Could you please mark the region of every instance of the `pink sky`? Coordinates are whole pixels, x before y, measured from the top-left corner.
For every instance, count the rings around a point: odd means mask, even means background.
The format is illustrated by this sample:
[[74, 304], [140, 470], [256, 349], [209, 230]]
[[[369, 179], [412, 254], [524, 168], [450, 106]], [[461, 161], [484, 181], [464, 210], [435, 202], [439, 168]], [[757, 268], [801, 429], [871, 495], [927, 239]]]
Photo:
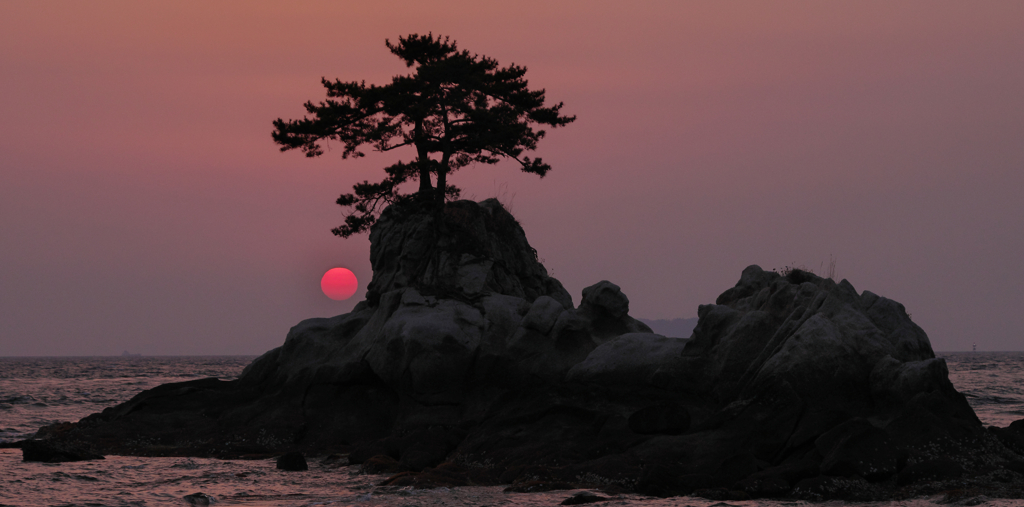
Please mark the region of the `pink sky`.
[[[343, 219], [333, 200], [359, 180], [380, 179], [387, 156], [342, 162], [338, 150], [316, 160], [278, 151], [270, 137], [272, 119], [301, 117], [303, 101], [323, 98], [320, 76], [380, 83], [407, 70], [384, 46], [384, 39], [425, 32], [449, 35], [465, 49], [530, 68], [526, 77], [579, 120], [548, 135], [537, 153], [555, 167], [543, 180], [506, 165], [467, 168], [453, 176], [468, 197], [508, 200], [540, 256], [578, 301], [582, 288], [607, 278], [630, 297], [632, 316], [650, 318], [689, 317], [735, 283], [745, 265], [825, 267], [833, 255], [840, 278], [903, 303], [939, 350], [1024, 350], [1024, 63], [1024, 2], [647, 2], [585, 2], [572, 3], [380, 2], [358, 6], [336, 2], [3, 3], [0, 18], [0, 356], [119, 354], [257, 354], [281, 344], [289, 327], [304, 318], [345, 313], [357, 302], [370, 278], [367, 237], [341, 240], [328, 232]], [[362, 284], [354, 299], [332, 302], [320, 292], [320, 276], [335, 265], [353, 269]]]

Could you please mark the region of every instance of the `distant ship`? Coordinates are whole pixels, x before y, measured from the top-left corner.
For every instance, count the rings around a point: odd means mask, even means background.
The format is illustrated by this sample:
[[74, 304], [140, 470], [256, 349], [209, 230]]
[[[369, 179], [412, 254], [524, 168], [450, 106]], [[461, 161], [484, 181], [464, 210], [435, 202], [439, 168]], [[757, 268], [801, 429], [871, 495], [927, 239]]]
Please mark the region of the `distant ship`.
[[141, 353], [130, 353], [126, 350], [120, 355], [123, 357], [141, 357]]
[[975, 352], [977, 351], [977, 347], [976, 342], [975, 342], [972, 347], [972, 351]]

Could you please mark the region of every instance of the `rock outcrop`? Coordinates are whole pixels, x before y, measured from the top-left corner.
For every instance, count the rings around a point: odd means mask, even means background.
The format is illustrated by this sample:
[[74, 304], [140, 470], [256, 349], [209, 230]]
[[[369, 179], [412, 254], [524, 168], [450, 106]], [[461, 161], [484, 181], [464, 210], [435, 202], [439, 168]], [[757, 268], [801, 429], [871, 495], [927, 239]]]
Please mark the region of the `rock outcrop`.
[[254, 360], [237, 381], [200, 380], [156, 387], [59, 433], [63, 442], [86, 442], [107, 452], [147, 455], [261, 456], [295, 451], [323, 455], [341, 451], [368, 472], [395, 473], [385, 484], [423, 486], [512, 483], [511, 492], [587, 486], [611, 488], [660, 496], [698, 494], [711, 498], [780, 497], [874, 499], [943, 487], [940, 481], [979, 477], [996, 469], [1013, 475], [1024, 445], [1017, 428], [986, 432], [964, 398], [950, 383], [944, 361], [935, 357], [925, 334], [895, 301], [799, 270], [781, 274], [751, 266], [713, 305], [701, 305], [693, 335], [687, 339], [661, 337], [629, 315], [629, 300], [615, 284], [603, 281], [584, 289], [578, 308], [558, 281], [548, 276], [516, 220], [496, 200], [453, 202], [438, 214], [414, 208], [389, 208], [371, 230], [373, 277], [365, 300], [347, 315], [302, 321], [290, 331], [283, 345]]
[[300, 452], [294, 452], [294, 451], [285, 454], [279, 457], [276, 462], [276, 468], [285, 471], [304, 471], [308, 470], [308, 465], [303, 454]]
[[45, 462], [52, 463], [105, 459], [101, 455], [80, 444], [76, 444], [55, 440], [27, 440], [20, 443], [23, 454], [23, 461]]
[[367, 287], [367, 300], [373, 306], [383, 294], [397, 290], [415, 288], [424, 295], [464, 300], [494, 294], [517, 297], [531, 302], [546, 294], [567, 308], [573, 307], [571, 297], [557, 280], [551, 277], [538, 261], [536, 251], [528, 243], [525, 233], [513, 216], [494, 198], [479, 203], [460, 201], [449, 203], [440, 214], [428, 212], [414, 204], [386, 209], [370, 234], [371, 247], [370, 258], [374, 275]]

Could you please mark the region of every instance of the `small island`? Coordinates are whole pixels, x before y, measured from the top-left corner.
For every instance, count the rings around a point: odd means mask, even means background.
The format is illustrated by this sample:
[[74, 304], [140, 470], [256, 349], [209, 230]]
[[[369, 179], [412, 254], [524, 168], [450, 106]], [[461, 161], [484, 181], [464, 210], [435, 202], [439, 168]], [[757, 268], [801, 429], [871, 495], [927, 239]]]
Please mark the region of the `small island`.
[[447, 202], [442, 213], [424, 212], [416, 202], [387, 207], [370, 231], [373, 274], [366, 299], [347, 315], [302, 321], [291, 330], [282, 346], [257, 358], [236, 381], [206, 379], [160, 386], [74, 424], [42, 429], [35, 443], [102, 454], [263, 458], [297, 451], [309, 456], [345, 455], [369, 473], [382, 473], [382, 484], [426, 487], [504, 484], [519, 492], [589, 487], [659, 496], [694, 495], [720, 499], [771, 498], [882, 500], [969, 489], [993, 497], [1023, 497], [1024, 421], [1005, 428], [984, 428], [964, 398], [950, 383], [944, 360], [935, 357], [926, 335], [896, 301], [800, 270], [780, 274], [751, 266], [712, 304], [699, 306], [699, 322], [690, 339], [663, 338], [629, 315], [629, 299], [612, 283], [603, 280], [585, 289], [579, 305], [541, 265], [522, 228], [497, 200]]

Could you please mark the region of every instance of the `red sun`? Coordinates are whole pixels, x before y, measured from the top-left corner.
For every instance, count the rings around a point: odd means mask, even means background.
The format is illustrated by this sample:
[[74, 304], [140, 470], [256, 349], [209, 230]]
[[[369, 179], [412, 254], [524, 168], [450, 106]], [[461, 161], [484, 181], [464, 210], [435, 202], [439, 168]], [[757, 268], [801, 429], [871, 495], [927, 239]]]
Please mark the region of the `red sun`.
[[358, 285], [357, 279], [353, 272], [345, 268], [332, 268], [325, 273], [321, 280], [321, 288], [324, 294], [333, 300], [345, 300], [353, 296], [357, 289]]

